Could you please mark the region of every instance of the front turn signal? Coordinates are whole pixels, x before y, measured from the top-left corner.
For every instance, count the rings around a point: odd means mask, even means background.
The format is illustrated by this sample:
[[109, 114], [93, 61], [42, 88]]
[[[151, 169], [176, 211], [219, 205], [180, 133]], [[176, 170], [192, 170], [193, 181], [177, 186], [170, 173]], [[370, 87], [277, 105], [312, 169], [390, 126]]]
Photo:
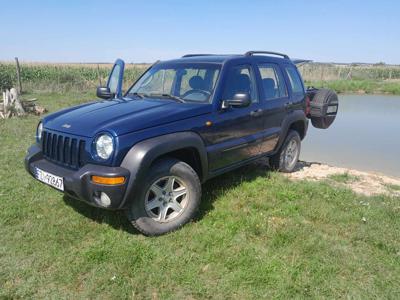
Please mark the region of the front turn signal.
[[125, 177], [108, 177], [96, 176], [92, 176], [91, 179], [93, 183], [107, 185], [116, 185], [123, 184], [125, 181]]

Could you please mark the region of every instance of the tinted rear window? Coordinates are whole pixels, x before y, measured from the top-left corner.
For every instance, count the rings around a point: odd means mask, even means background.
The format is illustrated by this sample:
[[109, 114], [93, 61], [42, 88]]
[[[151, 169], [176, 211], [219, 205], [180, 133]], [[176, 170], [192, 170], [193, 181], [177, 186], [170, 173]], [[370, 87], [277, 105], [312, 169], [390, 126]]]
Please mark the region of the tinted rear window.
[[298, 93], [303, 94], [304, 94], [304, 90], [302, 82], [300, 77], [296, 69], [292, 66], [286, 66], [285, 69], [289, 78], [290, 83], [292, 88], [292, 92], [296, 94]]
[[260, 74], [262, 81], [262, 85], [264, 92], [265, 97], [267, 100], [272, 99], [278, 98], [287, 97], [287, 92], [283, 76], [281, 72], [277, 66], [270, 64], [261, 64], [257, 66], [259, 67]]

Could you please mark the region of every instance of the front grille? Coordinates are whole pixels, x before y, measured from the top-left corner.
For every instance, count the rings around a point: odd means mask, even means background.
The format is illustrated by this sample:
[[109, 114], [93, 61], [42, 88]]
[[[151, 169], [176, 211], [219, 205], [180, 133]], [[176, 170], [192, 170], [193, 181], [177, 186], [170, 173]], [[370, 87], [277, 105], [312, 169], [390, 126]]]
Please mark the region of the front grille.
[[56, 163], [72, 168], [79, 168], [84, 164], [85, 142], [84, 140], [72, 137], [64, 136], [63, 135], [44, 131], [42, 137], [42, 146], [43, 156], [47, 159]]

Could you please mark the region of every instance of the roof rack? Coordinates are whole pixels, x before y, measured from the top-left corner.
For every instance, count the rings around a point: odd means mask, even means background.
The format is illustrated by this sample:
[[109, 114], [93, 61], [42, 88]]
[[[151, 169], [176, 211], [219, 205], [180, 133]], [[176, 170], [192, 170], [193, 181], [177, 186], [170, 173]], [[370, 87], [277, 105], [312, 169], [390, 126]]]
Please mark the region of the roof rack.
[[285, 59], [289, 59], [289, 56], [288, 55], [276, 52], [268, 51], [249, 51], [245, 53], [245, 56], [251, 56], [255, 54], [268, 54], [280, 56], [284, 57]]
[[[256, 54], [265, 54], [281, 56], [285, 58], [285, 59], [289, 59], [289, 57], [288, 55], [276, 52], [268, 51], [249, 51], [244, 54], [246, 56], [252, 56]], [[185, 54], [187, 55], [183, 55], [182, 58], [191, 57], [208, 56], [213, 56], [217, 54]]]
[[187, 54], [183, 56], [182, 57], [182, 58], [189, 57], [205, 56], [212, 56], [215, 54]]

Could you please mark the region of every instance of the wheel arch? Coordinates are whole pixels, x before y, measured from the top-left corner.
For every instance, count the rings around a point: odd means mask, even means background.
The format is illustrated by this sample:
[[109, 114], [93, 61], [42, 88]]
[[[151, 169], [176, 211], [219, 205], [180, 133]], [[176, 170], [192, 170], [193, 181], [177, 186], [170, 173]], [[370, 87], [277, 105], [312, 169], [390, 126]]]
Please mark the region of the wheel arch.
[[121, 166], [129, 170], [131, 174], [128, 185], [126, 194], [121, 204], [120, 208], [124, 208], [128, 203], [134, 199], [137, 189], [141, 186], [146, 175], [146, 171], [157, 161], [165, 157], [172, 157], [183, 161], [191, 166], [196, 172], [203, 183], [207, 177], [208, 171], [208, 162], [206, 149], [202, 139], [197, 133], [191, 132], [180, 132], [169, 134], [152, 138], [135, 144], [128, 152], [122, 161]]
[[295, 122], [291, 123], [288, 129], [289, 130], [294, 130], [298, 132], [300, 136], [301, 140], [303, 140], [305, 136], [306, 132], [305, 133], [306, 126], [304, 121], [300, 120], [296, 121], [293, 121]]
[[154, 165], [157, 161], [168, 157], [177, 159], [186, 163], [192, 167], [195, 171], [199, 177], [202, 182], [203, 178], [208, 174], [204, 174], [205, 171], [204, 171], [202, 166], [200, 154], [197, 148], [193, 147], [184, 147], [186, 148], [181, 148], [166, 153], [157, 158], [151, 163], [150, 167]]
[[299, 134], [301, 138], [302, 141], [306, 135], [306, 134], [308, 127], [308, 122], [309, 122], [303, 111], [294, 111], [285, 118], [282, 124], [279, 140], [274, 152], [278, 151], [279, 149], [282, 145], [290, 129], [291, 130], [296, 130]]

